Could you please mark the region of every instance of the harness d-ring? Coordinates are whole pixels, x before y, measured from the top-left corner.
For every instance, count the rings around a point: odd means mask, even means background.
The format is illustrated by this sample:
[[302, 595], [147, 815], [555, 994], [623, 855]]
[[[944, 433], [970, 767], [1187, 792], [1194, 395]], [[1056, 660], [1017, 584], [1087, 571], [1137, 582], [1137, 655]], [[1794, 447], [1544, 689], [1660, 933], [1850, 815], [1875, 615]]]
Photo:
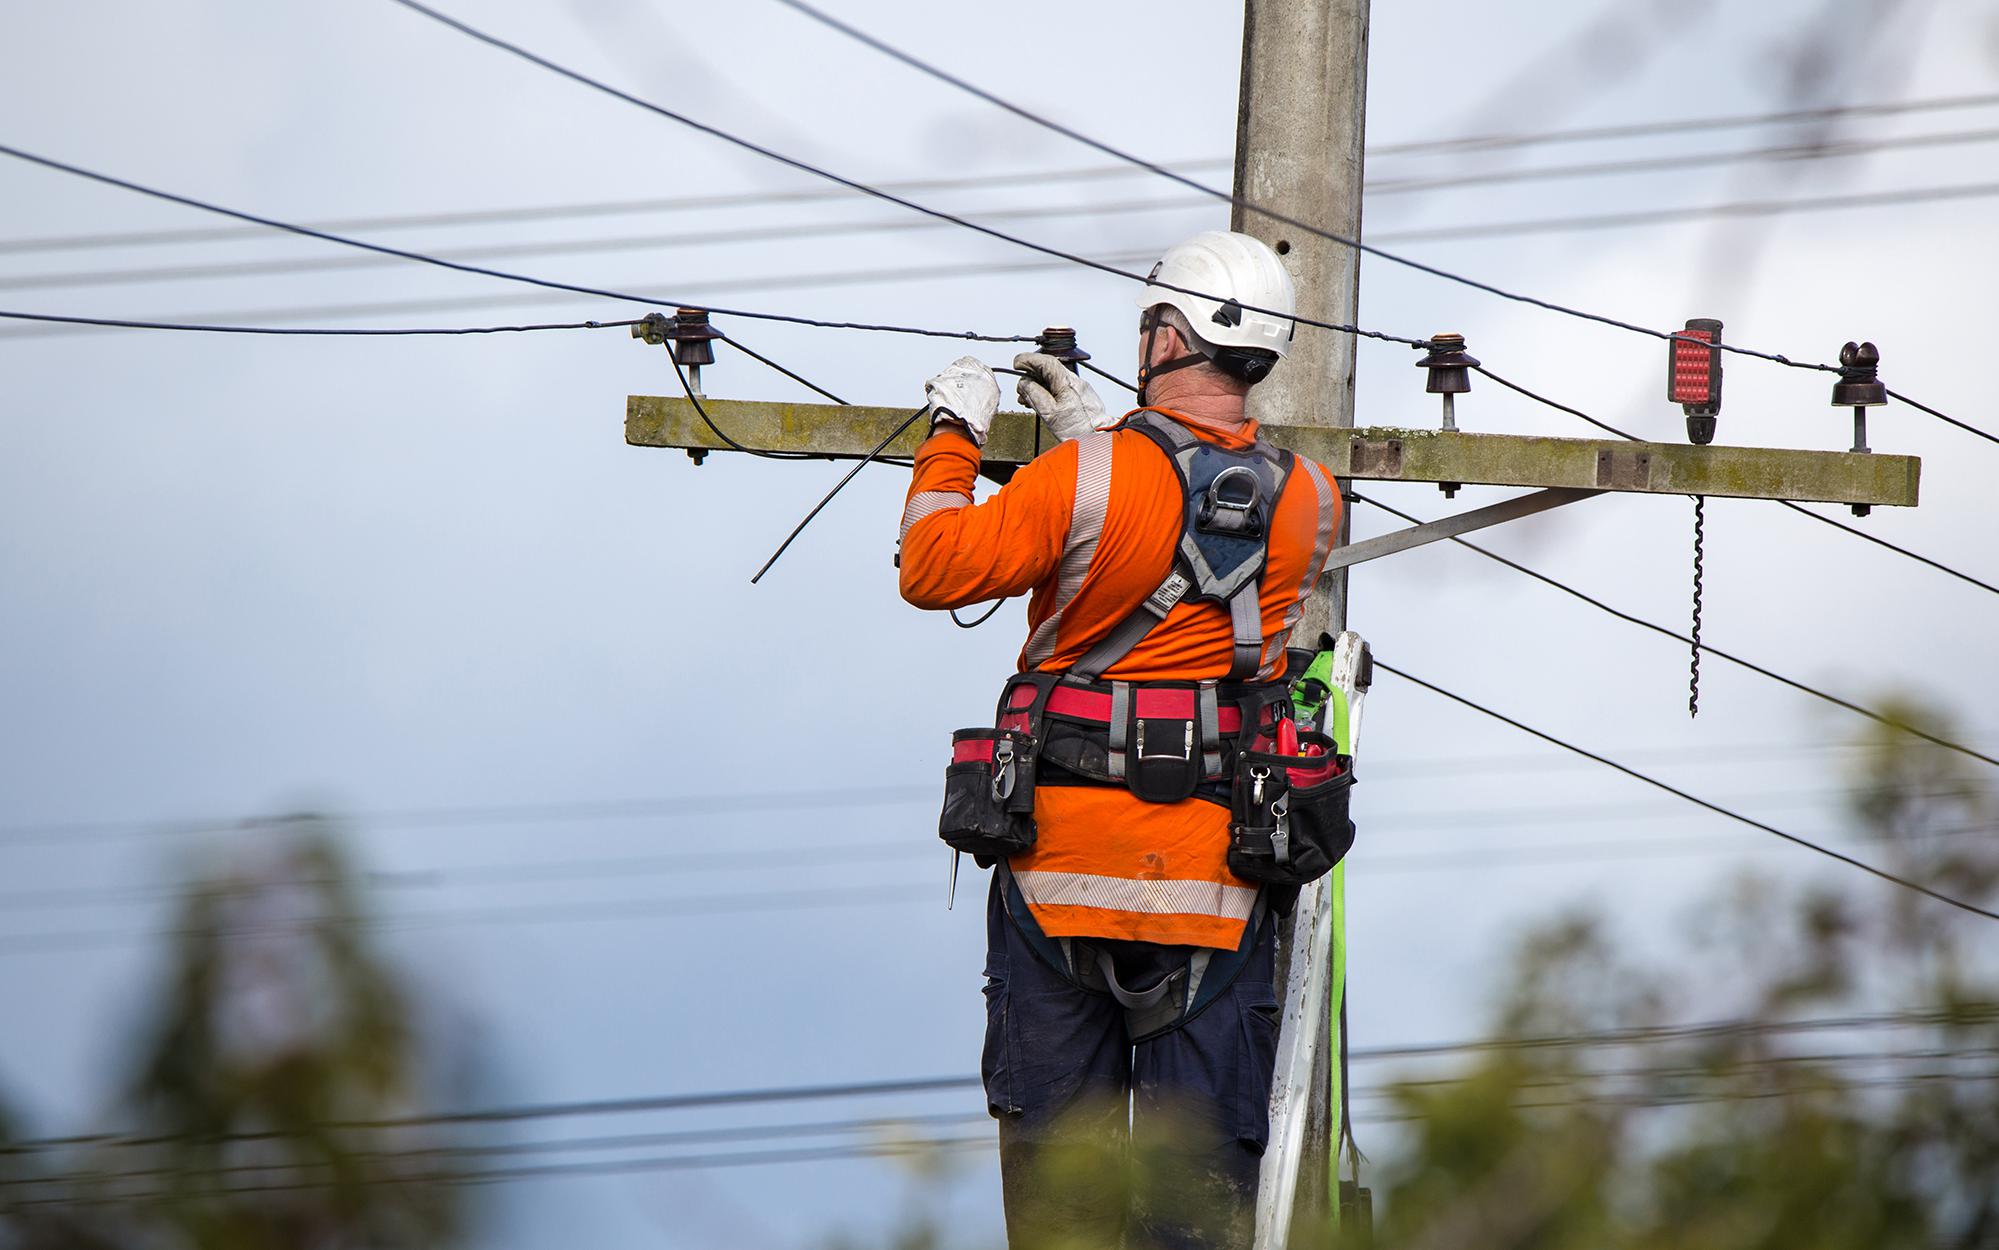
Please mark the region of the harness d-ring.
[[[1197, 523], [1203, 528], [1232, 533], [1257, 533], [1261, 530], [1259, 509], [1262, 499], [1262, 482], [1255, 470], [1245, 465], [1237, 464], [1225, 468], [1211, 481], [1204, 494], [1197, 516]], [[1239, 478], [1247, 481], [1247, 499], [1228, 498], [1224, 493], [1225, 484]]]

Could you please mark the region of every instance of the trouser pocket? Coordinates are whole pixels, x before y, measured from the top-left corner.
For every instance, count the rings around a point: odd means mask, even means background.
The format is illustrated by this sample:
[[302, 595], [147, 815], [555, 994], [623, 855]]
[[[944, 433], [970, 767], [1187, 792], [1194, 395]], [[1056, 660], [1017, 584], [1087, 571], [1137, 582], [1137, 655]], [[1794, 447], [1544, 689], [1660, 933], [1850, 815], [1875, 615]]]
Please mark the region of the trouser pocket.
[[1285, 885], [1303, 885], [1327, 873], [1350, 850], [1355, 834], [1349, 815], [1350, 793], [1354, 780], [1351, 757], [1338, 755], [1331, 739], [1314, 731], [1300, 734], [1300, 751], [1318, 747], [1319, 754], [1287, 755], [1253, 751], [1239, 752], [1231, 788], [1232, 823], [1228, 862], [1232, 872], [1247, 879]]
[[947, 767], [944, 798], [939, 827], [940, 838], [957, 851], [973, 854], [983, 864], [1025, 852], [1034, 845], [1033, 795], [1036, 741], [1031, 735], [1008, 729], [972, 728], [954, 733], [952, 763]]

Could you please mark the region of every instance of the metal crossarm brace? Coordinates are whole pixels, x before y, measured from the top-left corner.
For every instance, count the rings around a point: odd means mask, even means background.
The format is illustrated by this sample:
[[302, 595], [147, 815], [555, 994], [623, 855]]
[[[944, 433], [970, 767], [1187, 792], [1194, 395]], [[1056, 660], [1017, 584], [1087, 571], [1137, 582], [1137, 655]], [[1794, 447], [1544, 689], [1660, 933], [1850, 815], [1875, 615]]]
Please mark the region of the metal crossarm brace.
[[1353, 565], [1535, 514], [1598, 495], [1603, 491], [1551, 488], [1357, 542], [1336, 549], [1326, 565], [1327, 571]]

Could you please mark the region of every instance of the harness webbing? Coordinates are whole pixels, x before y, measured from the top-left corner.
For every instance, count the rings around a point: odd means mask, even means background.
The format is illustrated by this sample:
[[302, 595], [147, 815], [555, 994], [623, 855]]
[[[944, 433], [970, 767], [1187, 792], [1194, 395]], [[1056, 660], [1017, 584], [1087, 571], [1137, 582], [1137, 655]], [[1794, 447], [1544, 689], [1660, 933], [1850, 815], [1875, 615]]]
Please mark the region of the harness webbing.
[[[1169, 457], [1187, 497], [1182, 514], [1182, 531], [1173, 566], [1155, 591], [1068, 669], [1072, 676], [1093, 681], [1131, 652], [1187, 595], [1224, 604], [1230, 614], [1233, 651], [1227, 680], [1257, 677], [1266, 666], [1260, 585], [1268, 557], [1269, 529], [1293, 463], [1291, 455], [1259, 443], [1246, 453], [1218, 453], [1181, 424], [1147, 411], [1131, 419], [1125, 427], [1145, 435]], [[1234, 502], [1221, 498], [1220, 484], [1231, 475], [1246, 475], [1255, 482], [1247, 502]], [[1223, 455], [1225, 464], [1201, 481], [1190, 467], [1198, 455]], [[1215, 520], [1211, 529], [1205, 519], [1210, 511], [1235, 513], [1235, 517]], [[1315, 490], [1324, 488], [1315, 474]], [[1230, 533], [1230, 521], [1241, 529]]]

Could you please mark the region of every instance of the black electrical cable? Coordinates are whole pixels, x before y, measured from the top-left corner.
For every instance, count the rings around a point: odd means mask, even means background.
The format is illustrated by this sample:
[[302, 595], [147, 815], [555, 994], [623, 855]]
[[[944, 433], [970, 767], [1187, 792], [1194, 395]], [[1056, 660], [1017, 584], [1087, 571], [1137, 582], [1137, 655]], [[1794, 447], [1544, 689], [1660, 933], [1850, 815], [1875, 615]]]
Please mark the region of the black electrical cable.
[[[1749, 127], [1850, 116], [1892, 115], [1983, 107], [1999, 103], [1999, 95], [1932, 98], [1870, 105], [1857, 105], [1549, 131], [1463, 136], [1451, 139], [1368, 145], [1369, 158], [1468, 151], [1485, 151]], [[319, 220], [307, 224], [326, 230], [385, 230], [510, 223], [580, 217], [599, 217], [824, 201], [842, 194], [830, 189], [799, 189], [572, 203], [493, 209], [371, 215]], [[216, 228], [110, 232], [0, 240], [0, 254], [217, 242], [257, 237], [258, 231], [239, 228]], [[897, 190], [945, 190], [1100, 180], [1146, 172], [1122, 163], [1081, 168], [1017, 171], [956, 177], [895, 180], [880, 185]], [[1174, 162], [1175, 167], [1226, 169], [1233, 164], [1229, 157]]]
[[1987, 441], [1999, 444], [1999, 435], [1969, 424], [1919, 402], [1899, 392], [1889, 389], [1886, 393], [1894, 399]]
[[740, 443], [724, 431], [710, 418], [700, 397], [695, 393], [688, 378], [681, 365], [669, 349], [668, 356], [686, 397], [692, 404], [704, 425], [718, 438], [731, 449], [761, 458], [792, 461], [817, 459], [822, 458], [810, 453], [753, 448]]
[[1576, 417], [1597, 428], [1631, 441], [1642, 441], [1636, 436], [1608, 424], [1582, 411], [1537, 393], [1492, 372], [1482, 365], [1473, 365], [1475, 371], [1504, 387], [1544, 405]]
[[[459, 261], [485, 260], [538, 255], [621, 254], [641, 248], [696, 247], [848, 235], [893, 234], [950, 228], [953, 223], [898, 215], [892, 218], [855, 221], [815, 220], [712, 231], [579, 238], [484, 245], [434, 253], [444, 259]], [[400, 264], [401, 257], [370, 255], [337, 255], [131, 268], [30, 273], [0, 277], [0, 291], [77, 287], [348, 272]], [[987, 219], [1038, 219], [1104, 215], [1126, 216], [1141, 211], [1180, 211], [1205, 206], [1205, 201], [1192, 198], [1146, 199], [1067, 205], [1047, 205], [989, 210]]]
[[[1353, 239], [1206, 184], [1059, 123], [994, 94], [825, 13], [802, 0], [776, 1], [913, 69], [944, 82], [1031, 123], [1208, 196], [1361, 252], [1513, 301], [1667, 341], [1697, 341], [1675, 334], [1508, 290]], [[1795, 361], [1783, 355], [1712, 340], [1699, 340], [1703, 346], [1775, 362], [1793, 368], [1836, 373], [1837, 365]], [[434, 13], [430, 15], [495, 44], [499, 42]], [[394, 0], [398, 4], [428, 12], [417, 0]], [[523, 51], [523, 56], [567, 73]], [[1415, 345], [1411, 340], [1375, 335]]]
[[1363, 184], [1364, 193], [1374, 196], [1419, 193], [1463, 187], [1686, 170], [1720, 165], [1774, 163], [1835, 159], [1916, 148], [1987, 143], [1999, 138], [1999, 129], [1980, 129], [1829, 143], [1807, 143], [1725, 151], [1684, 153], [1669, 156], [1478, 171], [1437, 176], [1371, 180]]
[[[147, 196], [293, 234], [464, 273], [522, 283], [550, 289], [650, 305], [685, 305], [687, 301], [567, 283], [458, 262], [255, 214], [155, 188], [1, 144], [0, 154]], [[700, 305], [712, 313], [831, 329], [849, 329], [990, 342], [1034, 342], [1034, 336], [995, 336], [966, 331], [950, 331], [885, 324], [831, 321], [784, 314]]]
[[928, 414], [928, 404], [915, 410], [845, 474], [794, 528], [750, 580], [753, 585], [758, 583], [762, 577], [785, 552], [800, 534], [847, 484], [869, 463], [875, 460], [883, 450], [920, 418]]
[[[1784, 507], [1931, 567], [1991, 593], [1999, 594], [1999, 587], [1935, 560], [1787, 500], [1774, 500]], [[1530, 399], [1583, 420], [1594, 426], [1634, 442], [1644, 440], [1599, 420], [1573, 407], [1559, 402], [1514, 383], [1481, 366], [1474, 366], [1477, 372]], [[1904, 400], [1924, 411], [1982, 436], [1986, 433], [1926, 407]], [[1978, 753], [1947, 743], [1939, 743], [1975, 755]], [[1890, 395], [1903, 399], [1890, 390]], [[1709, 649], [1711, 654], [1723, 655]]]
[[[1489, 1037], [1353, 1048], [1350, 1055], [1357, 1063], [1516, 1051], [1643, 1046], [1806, 1033], [1961, 1027], [1999, 1020], [1999, 1003], [1968, 1002], [1871, 1013], [1778, 1020], [1740, 1018], [1513, 1037]], [[667, 1112], [722, 1106], [779, 1104], [901, 1094], [946, 1093], [979, 1089], [982, 1079], [976, 1075], [740, 1089], [720, 1092], [610, 1098], [467, 1109], [370, 1120], [331, 1121], [313, 1124], [313, 1131], [371, 1131]], [[218, 1144], [285, 1139], [298, 1133], [265, 1130], [214, 1134], [101, 1132], [0, 1143], [0, 1156], [21, 1156], [74, 1148], [140, 1148], [195, 1140]]]
[[1999, 913], [1866, 863], [1820, 843], [1816, 843], [1707, 800], [1630, 767], [1566, 741], [1386, 663], [1377, 655], [1373, 661], [1376, 667], [1558, 747], [1594, 761], [1707, 810], [1772, 835], [1902, 887], [1983, 918], [1999, 921]]
[[452, 328], [273, 327], [162, 322], [36, 313], [0, 310], [0, 319], [105, 327], [246, 335], [389, 337], [418, 336], [455, 336], [559, 330], [588, 330], [623, 327], [639, 324], [636, 320], [601, 321]]
[[847, 402], [835, 394], [746, 345], [729, 334], [718, 331], [717, 338], [770, 368], [837, 404], [843, 405]]
[[976, 619], [968, 622], [959, 617], [959, 609], [952, 609], [949, 614], [954, 625], [964, 629], [971, 629], [976, 628], [990, 620], [1007, 601], [1004, 597], [994, 601], [988, 609]]
[[1793, 511], [1892, 551], [1954, 577], [1978, 588], [1999, 595], [1999, 586], [1981, 580], [1960, 570], [1790, 501], [1779, 501]]
[[[1132, 281], [1220, 302], [1224, 297], [1168, 283], [1153, 282], [1147, 276], [1025, 238], [901, 196], [788, 155], [643, 98], [548, 59], [521, 46], [481, 30], [415, 0], [391, 0], [396, 3], [478, 41], [521, 58], [534, 65], [762, 157], [848, 188], [854, 191], [1038, 253]], [[1292, 312], [1236, 302], [1240, 308], [1322, 329], [1413, 346], [1423, 345], [1423, 340], [1308, 317]], [[1648, 329], [1647, 333], [1664, 338], [1675, 337]]]
[[[1700, 651], [1856, 714], [1998, 768], [1999, 758], [1937, 735], [1782, 674], [1701, 641]], [[1625, 622], [1636, 625], [1683, 644], [1695, 645], [1692, 637], [1620, 609], [1577, 588], [1461, 537], [1450, 540], [1487, 558], [1541, 582]], [[1422, 524], [1422, 519], [1355, 490], [1350, 497], [1413, 524]]]
[[1078, 362], [1083, 368], [1111, 382], [1135, 395], [1139, 393], [1139, 388], [1134, 384], [1085, 360]]

